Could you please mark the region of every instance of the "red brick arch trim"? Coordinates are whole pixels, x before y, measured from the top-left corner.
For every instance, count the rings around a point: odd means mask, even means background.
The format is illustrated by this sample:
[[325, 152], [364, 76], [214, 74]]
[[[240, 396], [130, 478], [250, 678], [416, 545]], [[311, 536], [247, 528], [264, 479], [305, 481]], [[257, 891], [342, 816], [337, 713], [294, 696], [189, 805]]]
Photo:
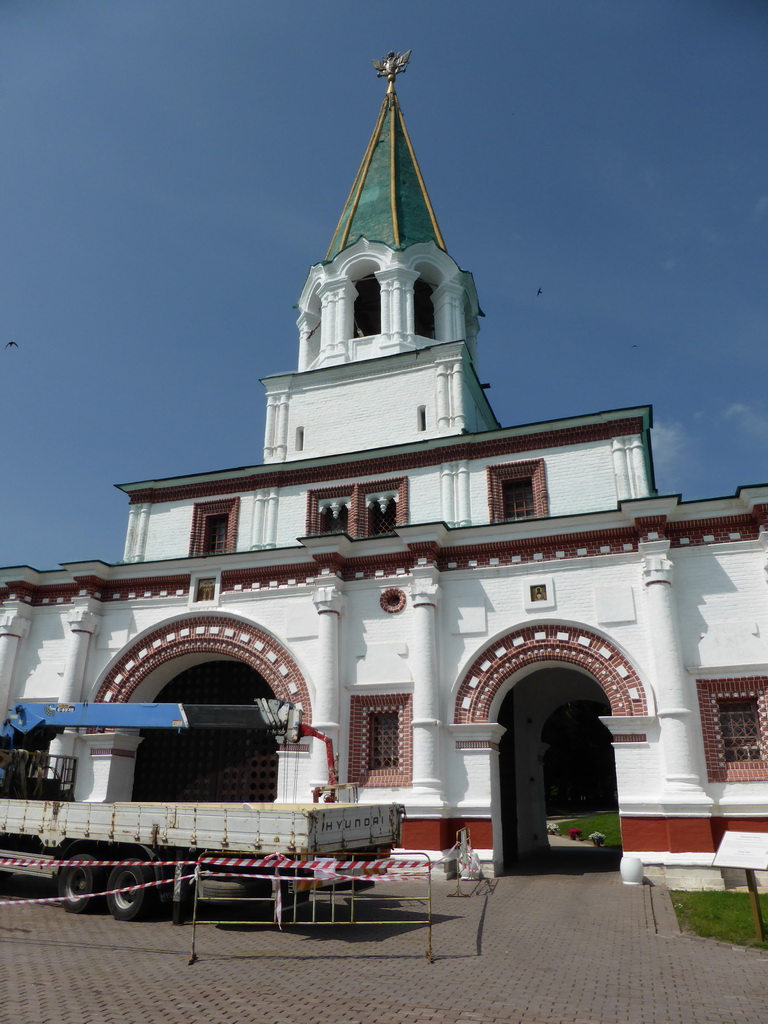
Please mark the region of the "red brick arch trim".
[[579, 667], [590, 674], [602, 687], [610, 703], [612, 716], [648, 715], [645, 691], [636, 670], [615, 645], [591, 631], [572, 626], [546, 623], [515, 630], [491, 644], [477, 657], [466, 673], [459, 687], [455, 703], [454, 720], [456, 724], [487, 722], [492, 701], [502, 684], [515, 672], [536, 662], [562, 662]]
[[95, 699], [99, 701], [128, 702], [141, 683], [162, 664], [179, 657], [191, 654], [219, 654], [233, 657], [257, 670], [270, 686], [278, 699], [290, 701], [302, 707], [306, 724], [311, 722], [311, 702], [308, 687], [296, 662], [274, 638], [252, 625], [233, 618], [203, 615], [190, 617], [161, 626], [132, 645], [110, 669], [100, 686]]

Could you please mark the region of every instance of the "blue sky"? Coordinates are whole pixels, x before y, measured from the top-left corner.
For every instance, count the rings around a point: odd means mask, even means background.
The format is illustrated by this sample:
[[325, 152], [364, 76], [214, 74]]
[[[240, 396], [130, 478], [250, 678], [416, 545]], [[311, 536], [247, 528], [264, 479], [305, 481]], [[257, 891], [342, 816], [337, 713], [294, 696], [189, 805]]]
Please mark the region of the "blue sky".
[[503, 426], [652, 403], [658, 489], [690, 499], [733, 494], [738, 486], [767, 481], [768, 396], [768, 5], [762, 0], [386, 0], [281, 0], [4, 0], [0, 6], [1, 149], [0, 182], [0, 389], [4, 422], [0, 519], [0, 564], [54, 568], [59, 562], [122, 557], [127, 501], [111, 484], [257, 464], [261, 461], [264, 400], [260, 377], [296, 368], [298, 345], [294, 307], [309, 266], [323, 257], [377, 115], [383, 89], [369, 62], [390, 50], [413, 49], [411, 68], [397, 83], [401, 104], [449, 252], [475, 279], [485, 316], [480, 336], [480, 373]]

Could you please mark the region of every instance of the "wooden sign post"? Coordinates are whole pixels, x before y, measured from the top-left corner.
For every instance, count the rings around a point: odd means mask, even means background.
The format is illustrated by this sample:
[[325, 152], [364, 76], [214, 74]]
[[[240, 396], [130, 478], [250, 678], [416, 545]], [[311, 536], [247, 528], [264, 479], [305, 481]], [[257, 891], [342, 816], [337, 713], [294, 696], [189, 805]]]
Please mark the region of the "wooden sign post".
[[713, 866], [740, 868], [745, 870], [756, 937], [760, 942], [765, 940], [765, 932], [755, 875], [755, 870], [768, 870], [768, 833], [738, 832], [730, 831], [725, 833], [713, 861]]

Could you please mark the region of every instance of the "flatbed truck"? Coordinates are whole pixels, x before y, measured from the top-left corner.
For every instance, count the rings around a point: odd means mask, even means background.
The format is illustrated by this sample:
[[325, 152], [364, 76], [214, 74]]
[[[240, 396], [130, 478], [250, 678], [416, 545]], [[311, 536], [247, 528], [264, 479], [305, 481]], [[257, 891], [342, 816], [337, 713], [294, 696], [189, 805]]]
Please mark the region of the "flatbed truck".
[[108, 892], [106, 906], [117, 920], [132, 920], [147, 916], [159, 898], [171, 899], [170, 884], [119, 893], [131, 886], [174, 879], [176, 863], [195, 861], [203, 854], [236, 858], [257, 858], [279, 853], [293, 860], [343, 853], [347, 855], [384, 853], [399, 845], [404, 808], [395, 804], [326, 803], [262, 804], [190, 802], [79, 802], [71, 799], [74, 782], [73, 767], [39, 752], [22, 751], [14, 742], [38, 729], [90, 728], [259, 728], [292, 743], [304, 734], [326, 739], [301, 723], [300, 710], [284, 701], [257, 701], [254, 705], [236, 706], [90, 703], [61, 705], [19, 703], [0, 731], [0, 793], [26, 792], [27, 796], [0, 795], [0, 858], [15, 861], [7, 870], [54, 875], [64, 909], [74, 914], [91, 910], [103, 902], [90, 894]]

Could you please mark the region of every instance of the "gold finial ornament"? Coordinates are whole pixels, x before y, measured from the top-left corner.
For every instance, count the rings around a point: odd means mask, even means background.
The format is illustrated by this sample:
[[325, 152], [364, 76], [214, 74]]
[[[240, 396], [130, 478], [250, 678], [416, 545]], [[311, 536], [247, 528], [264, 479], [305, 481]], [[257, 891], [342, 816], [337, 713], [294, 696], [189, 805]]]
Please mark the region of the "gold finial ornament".
[[381, 61], [372, 60], [372, 64], [376, 70], [377, 77], [386, 77], [389, 84], [387, 92], [394, 92], [394, 82], [397, 74], [406, 72], [412, 50], [409, 50], [402, 54], [397, 54], [391, 50]]

